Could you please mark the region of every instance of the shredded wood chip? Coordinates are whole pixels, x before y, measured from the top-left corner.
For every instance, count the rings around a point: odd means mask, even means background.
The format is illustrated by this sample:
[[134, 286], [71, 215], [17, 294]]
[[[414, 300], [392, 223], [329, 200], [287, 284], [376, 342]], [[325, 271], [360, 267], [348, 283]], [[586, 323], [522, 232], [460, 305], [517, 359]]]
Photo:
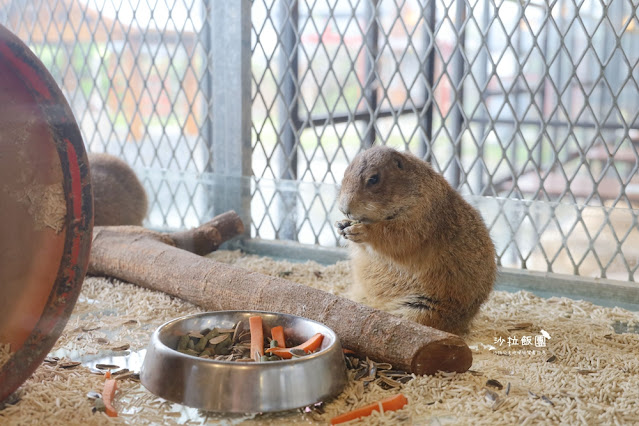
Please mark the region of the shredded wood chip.
[[[101, 392], [104, 378], [82, 365], [68, 369], [45, 362], [20, 389], [19, 401], [0, 410], [0, 424], [100, 425], [105, 424], [171, 424], [189, 419], [194, 423], [241, 423], [245, 425], [271, 425], [319, 422], [325, 423], [334, 416], [401, 392], [409, 399], [408, 405], [397, 412], [375, 413], [353, 425], [432, 424], [630, 424], [639, 422], [637, 403], [639, 395], [639, 335], [631, 333], [616, 334], [611, 324], [617, 321], [631, 324], [639, 322], [639, 314], [618, 308], [605, 308], [565, 298], [543, 299], [522, 291], [517, 293], [495, 292], [482, 309], [465, 339], [473, 351], [473, 366], [464, 374], [440, 373], [434, 376], [405, 375], [384, 364], [376, 364], [377, 371], [372, 381], [367, 362], [350, 356], [349, 380], [343, 394], [317, 408], [276, 414], [243, 416], [207, 415], [163, 400], [151, 394], [128, 373], [117, 375], [121, 383], [115, 402], [120, 417], [110, 419], [103, 413], [92, 414], [93, 402], [87, 396], [87, 392]], [[167, 295], [114, 280], [87, 277], [73, 314], [55, 348], [85, 354], [97, 354], [109, 348], [99, 343], [98, 338], [109, 339], [111, 346], [130, 341], [132, 354], [146, 347], [151, 332], [168, 320], [203, 310]], [[286, 262], [219, 250], [209, 257], [257, 272], [273, 275], [290, 272], [289, 279], [336, 294], [346, 295], [351, 278], [347, 261], [325, 266], [313, 262], [301, 263]], [[535, 336], [541, 336], [542, 329], [552, 338], [542, 341], [546, 346], [535, 347]], [[505, 385], [503, 389], [491, 386], [486, 397], [486, 384], [490, 379]], [[88, 324], [100, 324], [100, 330], [84, 332], [80, 329]], [[362, 374], [362, 380], [355, 380], [355, 374]], [[5, 349], [0, 344], [0, 360]]]

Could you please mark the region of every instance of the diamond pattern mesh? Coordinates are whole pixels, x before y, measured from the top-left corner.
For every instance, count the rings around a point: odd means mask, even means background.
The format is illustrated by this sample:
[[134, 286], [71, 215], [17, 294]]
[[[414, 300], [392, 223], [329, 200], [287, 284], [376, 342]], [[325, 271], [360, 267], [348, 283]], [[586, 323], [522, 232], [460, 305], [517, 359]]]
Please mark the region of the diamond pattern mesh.
[[[472, 196], [495, 196], [513, 200], [534, 200], [550, 204], [501, 203], [496, 210], [479, 203], [498, 243], [500, 260], [503, 265], [542, 270], [635, 280], [638, 250], [632, 248], [639, 238], [635, 207], [639, 201], [637, 110], [637, 10], [631, 1], [612, 0], [603, 7], [600, 1], [523, 2], [482, 0], [329, 1], [303, 2], [262, 0], [253, 4], [253, 170], [256, 177], [289, 178], [312, 182], [339, 183], [345, 167], [358, 151], [376, 142], [408, 150], [430, 161], [461, 193]], [[277, 224], [272, 232], [256, 226], [257, 234], [277, 235]], [[298, 216], [308, 216], [308, 204], [302, 203]], [[292, 219], [300, 227], [300, 217]]]
[[[198, 173], [207, 171], [212, 158], [203, 130], [208, 119], [206, 94], [201, 83], [207, 71], [206, 48], [203, 38], [199, 36], [203, 25], [202, 3], [189, 0], [124, 1], [119, 0], [1, 0], [0, 21], [32, 48], [58, 82], [66, 96], [80, 127], [88, 150], [94, 152], [107, 152], [125, 158], [134, 168]], [[150, 222], [156, 226], [171, 227], [194, 226], [201, 217], [198, 213], [207, 207], [205, 198], [198, 193], [202, 191], [194, 181], [178, 184], [153, 182], [147, 178], [144, 183], [149, 193], [151, 215]]]
[[[540, 270], [637, 280], [639, 236], [636, 206], [639, 201], [639, 120], [637, 71], [639, 56], [639, 21], [632, 0], [567, 0], [518, 2], [509, 0], [319, 0], [305, 3], [293, 0], [253, 0], [251, 7], [251, 116], [251, 236], [269, 239], [288, 239], [331, 247], [339, 242], [331, 223], [336, 219], [335, 190], [348, 163], [360, 150], [377, 143], [410, 151], [427, 160], [480, 208], [496, 239], [501, 265]], [[149, 225], [170, 228], [193, 226], [212, 215], [211, 185], [200, 177], [214, 171], [210, 121], [217, 107], [209, 91], [212, 72], [210, 0], [0, 0], [0, 21], [32, 48], [58, 81], [74, 111], [89, 150], [120, 155], [144, 174], [152, 205]]]

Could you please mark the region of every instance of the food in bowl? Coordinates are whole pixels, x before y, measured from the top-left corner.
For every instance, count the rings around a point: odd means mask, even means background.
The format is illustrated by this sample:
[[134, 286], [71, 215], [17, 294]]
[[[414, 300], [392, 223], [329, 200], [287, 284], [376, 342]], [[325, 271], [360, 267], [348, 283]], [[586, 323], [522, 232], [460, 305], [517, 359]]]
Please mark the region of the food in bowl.
[[202, 330], [189, 332], [180, 336], [175, 349], [179, 352], [196, 357], [226, 361], [247, 362], [259, 362], [278, 361], [310, 355], [318, 351], [323, 340], [323, 334], [317, 333], [306, 341], [296, 345], [287, 340], [282, 326], [276, 326], [271, 328], [268, 333], [264, 333], [264, 325], [260, 316], [253, 316], [248, 319], [248, 328], [245, 321], [240, 321], [232, 328], [206, 328]]

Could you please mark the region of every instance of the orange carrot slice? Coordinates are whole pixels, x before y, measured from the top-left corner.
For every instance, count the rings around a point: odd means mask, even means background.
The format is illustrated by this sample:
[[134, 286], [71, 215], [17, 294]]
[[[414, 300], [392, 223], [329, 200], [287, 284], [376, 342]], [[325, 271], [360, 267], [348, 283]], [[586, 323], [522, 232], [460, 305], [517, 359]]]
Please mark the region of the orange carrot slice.
[[271, 329], [271, 335], [272, 339], [276, 341], [278, 347], [285, 348], [286, 346], [284, 333], [283, 328], [282, 326], [276, 326]]
[[332, 418], [330, 422], [333, 425], [346, 422], [368, 416], [374, 411], [389, 411], [398, 410], [404, 407], [408, 402], [406, 398], [403, 394], [399, 394], [379, 401]]
[[262, 318], [258, 316], [254, 316], [249, 318], [249, 326], [251, 338], [251, 343], [250, 348], [251, 352], [251, 356], [255, 361], [259, 362], [262, 355], [264, 355], [264, 337], [262, 323]]
[[102, 398], [106, 409], [106, 414], [110, 417], [118, 417], [117, 412], [114, 408], [112, 404], [114, 399], [117, 388], [117, 381], [114, 379], [106, 379], [104, 385], [102, 394]]
[[319, 348], [323, 340], [323, 334], [317, 333], [305, 342], [299, 345], [292, 348], [284, 348], [280, 347], [274, 348], [270, 348], [265, 352], [276, 355], [284, 359], [288, 359], [292, 358], [291, 349], [302, 349], [307, 353], [311, 353]]

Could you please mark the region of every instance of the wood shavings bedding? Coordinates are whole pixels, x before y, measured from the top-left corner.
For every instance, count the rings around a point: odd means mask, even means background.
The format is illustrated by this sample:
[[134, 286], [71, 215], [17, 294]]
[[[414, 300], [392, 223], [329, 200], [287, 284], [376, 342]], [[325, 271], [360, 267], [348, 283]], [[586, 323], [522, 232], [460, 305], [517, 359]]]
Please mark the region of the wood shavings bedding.
[[[631, 333], [615, 334], [613, 323], [638, 324], [639, 314], [618, 308], [602, 308], [589, 303], [562, 298], [543, 299], [522, 291], [517, 293], [494, 292], [475, 321], [471, 333], [464, 337], [473, 351], [474, 363], [467, 373], [416, 377], [398, 389], [410, 400], [407, 406], [395, 412], [379, 413], [349, 424], [383, 425], [444, 423], [457, 424], [526, 424], [587, 423], [630, 424], [639, 422], [639, 335]], [[351, 379], [343, 393], [317, 410], [306, 413], [298, 411], [266, 415], [240, 416], [207, 415], [155, 397], [136, 382], [124, 380], [116, 398], [116, 408], [122, 413], [117, 419], [91, 413], [92, 404], [85, 396], [89, 390], [99, 391], [103, 379], [82, 366], [68, 370], [43, 364], [19, 390], [21, 401], [0, 411], [0, 423], [5, 424], [89, 424], [181, 424], [190, 422], [212, 424], [326, 424], [331, 417], [395, 394], [397, 389], [385, 390], [375, 384], [354, 380], [354, 371], [348, 371]], [[127, 342], [133, 351], [145, 348], [151, 331], [169, 319], [202, 311], [195, 306], [163, 294], [116, 281], [99, 278], [87, 278], [73, 315], [55, 348], [83, 354], [96, 354]], [[210, 255], [213, 259], [258, 272], [282, 277], [345, 296], [350, 279], [347, 261], [324, 267], [313, 262], [293, 263], [221, 251]]]
[[10, 357], [10, 353], [11, 345], [8, 343], [0, 343], [0, 368]]
[[126, 343], [130, 344], [131, 350], [138, 350], [146, 347], [151, 333], [160, 325], [170, 319], [203, 311], [190, 303], [169, 296], [163, 293], [149, 290], [131, 285], [124, 285], [116, 280], [101, 278], [87, 278], [84, 283], [73, 313], [64, 331], [56, 343], [56, 348], [81, 351], [87, 354], [95, 354], [100, 351], [119, 346]]

